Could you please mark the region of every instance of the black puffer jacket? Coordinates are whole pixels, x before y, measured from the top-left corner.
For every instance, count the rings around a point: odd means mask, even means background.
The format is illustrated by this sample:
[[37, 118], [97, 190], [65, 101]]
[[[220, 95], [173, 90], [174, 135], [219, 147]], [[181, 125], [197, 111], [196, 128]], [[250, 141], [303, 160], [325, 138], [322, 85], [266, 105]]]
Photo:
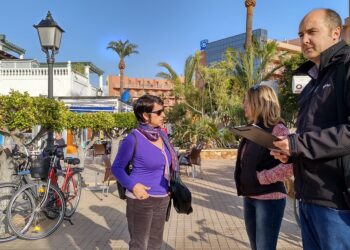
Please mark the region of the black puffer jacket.
[[[349, 209], [344, 199], [343, 194], [345, 190], [345, 182], [342, 161], [342, 157], [350, 154], [350, 126], [349, 122], [340, 124], [337, 111], [337, 98], [335, 88], [338, 79], [346, 78], [343, 93], [347, 113], [350, 109], [350, 68], [349, 64], [350, 54], [350, 48], [342, 41], [328, 49], [321, 54], [321, 61], [319, 67], [317, 79], [312, 79], [301, 93], [299, 99], [299, 107], [297, 129], [297, 134], [290, 135], [290, 146], [294, 167], [295, 185], [296, 197], [307, 202], [334, 208], [339, 209]], [[303, 65], [298, 69], [298, 73], [310, 75], [310, 69], [316, 65], [309, 61]], [[338, 69], [340, 64], [345, 64], [345, 75], [341, 76]], [[346, 116], [350, 116], [349, 112]]]
[[[243, 138], [238, 150], [236, 165], [235, 170], [235, 179], [237, 190], [238, 195], [249, 196], [253, 196], [272, 193], [277, 192], [286, 193], [286, 191], [283, 182], [277, 182], [272, 184], [266, 185], [261, 185], [257, 177], [257, 171], [267, 170], [277, 166], [281, 163], [270, 155], [270, 150], [258, 145], [251, 141], [244, 139]], [[271, 133], [273, 128], [264, 128], [262, 124], [257, 124], [262, 128], [270, 133]], [[243, 158], [242, 153], [243, 148], [245, 148]]]

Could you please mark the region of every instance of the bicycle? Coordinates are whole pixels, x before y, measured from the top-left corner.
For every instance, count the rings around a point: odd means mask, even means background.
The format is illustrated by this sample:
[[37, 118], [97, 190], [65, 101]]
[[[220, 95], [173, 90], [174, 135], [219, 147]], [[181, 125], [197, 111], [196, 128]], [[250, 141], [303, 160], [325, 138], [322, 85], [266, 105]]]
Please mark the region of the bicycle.
[[[56, 169], [57, 160], [62, 156], [61, 152], [57, 151], [58, 148], [65, 147], [66, 145], [61, 146], [55, 146], [53, 150], [49, 151], [49, 157], [45, 157], [36, 167], [31, 167], [31, 173], [32, 177], [37, 178], [35, 182], [24, 186], [17, 191], [12, 198], [9, 204], [9, 208], [7, 211], [7, 218], [10, 227], [16, 235], [22, 238], [31, 240], [36, 239], [40, 239], [48, 236], [58, 229], [64, 219], [70, 220], [77, 207], [80, 198], [81, 186], [81, 177], [80, 172], [83, 170], [79, 168], [71, 168], [70, 165], [75, 165], [80, 163], [79, 159], [75, 158], [66, 158], [67, 168], [61, 171]], [[62, 190], [59, 188], [57, 176], [61, 174], [64, 175]], [[34, 203], [34, 209], [28, 209], [30, 203]], [[65, 209], [68, 201], [69, 209]]]
[[[66, 210], [65, 217], [68, 218], [72, 217], [76, 210], [80, 200], [82, 187], [82, 180], [81, 173], [83, 169], [76, 167], [71, 167], [71, 165], [76, 165], [80, 164], [80, 159], [71, 157], [67, 157], [63, 160], [67, 165], [66, 169], [61, 171], [64, 177], [61, 187], [61, 190], [64, 194], [66, 202]], [[57, 172], [57, 176], [61, 175], [59, 169]], [[58, 179], [56, 179], [56, 183], [58, 186]]]
[[26, 176], [31, 172], [29, 172], [30, 164], [33, 155], [29, 155], [27, 148], [23, 148], [25, 153], [19, 152], [17, 144], [11, 152], [5, 149], [4, 152], [9, 155], [12, 159], [15, 165], [15, 172], [16, 180], [13, 182], [6, 182], [0, 183], [0, 243], [10, 241], [16, 239], [17, 237], [11, 230], [8, 225], [6, 217], [6, 213], [8, 206], [9, 202], [16, 191], [22, 186], [26, 184], [30, 183], [30, 179]]

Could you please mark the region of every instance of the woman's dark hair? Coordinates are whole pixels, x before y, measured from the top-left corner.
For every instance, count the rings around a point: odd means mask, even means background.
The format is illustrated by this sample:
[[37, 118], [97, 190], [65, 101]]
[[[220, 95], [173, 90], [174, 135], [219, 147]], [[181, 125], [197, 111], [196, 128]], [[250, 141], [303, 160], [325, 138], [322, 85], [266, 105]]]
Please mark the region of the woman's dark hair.
[[163, 106], [165, 104], [164, 103], [160, 97], [146, 94], [137, 99], [133, 106], [135, 116], [139, 122], [145, 122], [144, 118], [142, 114], [145, 113], [151, 113], [153, 110], [154, 104], [156, 103]]

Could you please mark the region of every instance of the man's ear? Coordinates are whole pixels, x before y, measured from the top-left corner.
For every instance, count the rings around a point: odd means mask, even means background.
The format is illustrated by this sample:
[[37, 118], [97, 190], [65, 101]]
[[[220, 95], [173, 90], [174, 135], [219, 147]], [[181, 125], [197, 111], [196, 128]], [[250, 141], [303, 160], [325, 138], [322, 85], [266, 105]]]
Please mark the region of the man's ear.
[[338, 40], [340, 39], [341, 31], [341, 27], [338, 27], [332, 30], [332, 34], [333, 40]]

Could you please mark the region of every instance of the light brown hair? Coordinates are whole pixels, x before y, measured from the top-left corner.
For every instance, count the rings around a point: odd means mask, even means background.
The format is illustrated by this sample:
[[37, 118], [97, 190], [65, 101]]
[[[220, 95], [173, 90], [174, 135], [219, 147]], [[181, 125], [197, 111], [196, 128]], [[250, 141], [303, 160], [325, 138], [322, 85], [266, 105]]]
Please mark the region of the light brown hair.
[[264, 85], [255, 85], [249, 89], [246, 95], [246, 100], [248, 103], [252, 117], [254, 123], [263, 122], [264, 126], [267, 127], [273, 126], [281, 122], [283, 123], [283, 119], [280, 116], [281, 111], [279, 102], [277, 96], [272, 88], [268, 86]]

